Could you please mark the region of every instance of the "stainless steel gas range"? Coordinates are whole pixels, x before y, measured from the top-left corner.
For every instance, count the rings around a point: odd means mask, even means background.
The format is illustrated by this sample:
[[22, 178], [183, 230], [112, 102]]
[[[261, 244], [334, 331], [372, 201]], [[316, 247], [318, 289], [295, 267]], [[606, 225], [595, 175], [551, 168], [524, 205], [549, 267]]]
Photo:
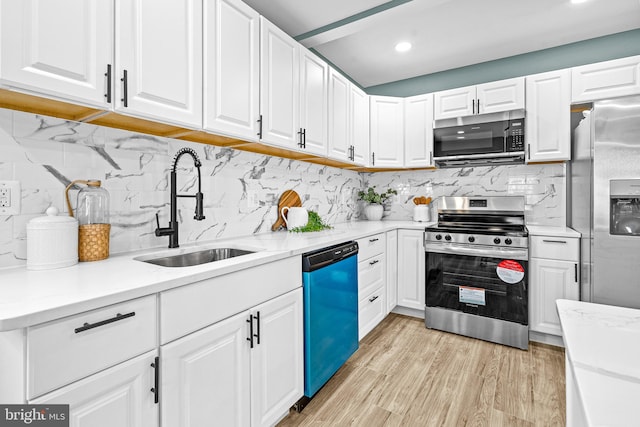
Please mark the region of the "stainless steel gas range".
[[517, 196], [496, 197], [444, 197], [438, 200], [438, 220], [437, 225], [426, 228], [424, 245], [426, 254], [426, 294], [425, 321], [426, 327], [455, 333], [524, 349], [528, 349], [528, 233], [525, 225], [524, 198]]

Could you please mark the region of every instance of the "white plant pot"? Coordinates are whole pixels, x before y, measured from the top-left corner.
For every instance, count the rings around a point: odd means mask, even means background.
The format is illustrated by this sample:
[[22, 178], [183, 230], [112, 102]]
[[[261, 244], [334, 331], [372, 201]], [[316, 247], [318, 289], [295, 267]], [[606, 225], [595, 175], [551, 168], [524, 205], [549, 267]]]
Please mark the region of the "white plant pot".
[[368, 204], [364, 209], [365, 217], [369, 220], [381, 220], [381, 219], [383, 215], [383, 206], [380, 204]]

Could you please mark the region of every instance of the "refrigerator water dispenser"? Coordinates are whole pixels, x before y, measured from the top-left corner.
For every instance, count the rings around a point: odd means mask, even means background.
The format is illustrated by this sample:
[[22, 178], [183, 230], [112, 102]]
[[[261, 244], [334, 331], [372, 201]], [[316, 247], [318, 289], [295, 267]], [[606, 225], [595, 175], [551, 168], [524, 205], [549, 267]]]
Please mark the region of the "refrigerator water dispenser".
[[635, 179], [631, 180], [610, 180], [610, 217], [609, 226], [611, 235], [640, 236], [640, 179]]

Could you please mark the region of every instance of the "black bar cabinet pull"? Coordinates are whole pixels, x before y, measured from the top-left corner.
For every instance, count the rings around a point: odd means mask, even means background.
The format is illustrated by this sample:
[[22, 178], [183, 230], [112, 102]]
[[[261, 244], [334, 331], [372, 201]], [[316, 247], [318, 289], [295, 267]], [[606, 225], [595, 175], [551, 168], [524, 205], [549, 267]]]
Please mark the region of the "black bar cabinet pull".
[[301, 148], [304, 148], [303, 139], [303, 128], [300, 128], [298, 132], [297, 132], [299, 137], [299, 141], [297, 145]]
[[548, 243], [555, 243], [566, 244], [567, 242], [568, 241], [556, 240], [551, 240], [543, 239], [543, 242]]
[[372, 302], [376, 300], [377, 298], [378, 300], [379, 295], [378, 297], [377, 295], [369, 299], [370, 302]]
[[259, 130], [257, 134], [260, 140], [261, 138], [262, 140], [262, 126], [263, 120], [262, 115], [260, 115], [258, 120], [257, 121], [258, 125], [259, 123]]
[[530, 152], [531, 154], [530, 144], [527, 144], [527, 159], [530, 160]]
[[379, 238], [371, 238], [373, 239], [369, 239], [369, 242], [373, 243], [374, 242], [379, 240]]
[[155, 357], [154, 362], [150, 366], [155, 369], [154, 370], [154, 387], [149, 390], [154, 393], [154, 403], [159, 403], [159, 372], [160, 374], [159, 365], [159, 357]]
[[302, 136], [303, 144], [303, 148], [307, 149], [306, 148], [306, 128], [302, 130]]
[[107, 92], [105, 95], [106, 100], [107, 104], [112, 102], [112, 68], [111, 64], [107, 64], [107, 71], [105, 74], [105, 76], [107, 80]]
[[131, 317], [135, 316], [135, 312], [129, 312], [131, 313], [123, 314], [117, 313], [115, 317], [94, 323], [92, 324], [88, 323], [84, 323], [84, 325], [80, 327], [75, 329], [75, 333], [79, 333], [88, 330], [108, 324], [125, 319]]
[[257, 334], [254, 335], [254, 338], [255, 336], [257, 340], [256, 342], [259, 346], [260, 342], [260, 312], [258, 311], [256, 316], [254, 316], [257, 322]]
[[378, 260], [374, 260], [368, 263], [371, 265], [374, 265], [378, 263], [380, 261]]
[[250, 348], [253, 348], [254, 346], [254, 342], [253, 337], [254, 339], [253, 326], [253, 315], [251, 315], [250, 314], [249, 319], [245, 320], [250, 324], [249, 338], [248, 336], [247, 341], [250, 341]]
[[575, 264], [574, 265], [575, 281], [575, 283], [578, 283], [578, 265], [577, 263]]
[[372, 155], [372, 165], [375, 166], [375, 152], [373, 152]]
[[477, 107], [476, 109], [478, 114], [480, 114], [480, 101], [481, 100], [477, 99]]
[[123, 70], [123, 78], [122, 76], [121, 80], [123, 83], [123, 98], [120, 99], [123, 103], [124, 107], [128, 107], [128, 79], [127, 70]]
[[476, 114], [475, 109], [475, 100], [476, 99], [472, 100], [472, 114]]

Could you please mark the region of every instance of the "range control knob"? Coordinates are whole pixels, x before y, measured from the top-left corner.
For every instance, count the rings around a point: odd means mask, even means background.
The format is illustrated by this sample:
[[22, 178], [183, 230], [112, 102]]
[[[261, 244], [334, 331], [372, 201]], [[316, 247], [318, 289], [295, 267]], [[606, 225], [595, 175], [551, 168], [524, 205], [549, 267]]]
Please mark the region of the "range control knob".
[[436, 240], [440, 240], [442, 239], [442, 235], [438, 234], [436, 235], [435, 236]]
[[469, 236], [468, 239], [469, 242], [472, 243], [475, 241], [475, 237], [471, 236]]
[[501, 240], [500, 239], [496, 237], [497, 238], [494, 238], [493, 242], [496, 244], [500, 244]]
[[510, 238], [506, 238], [508, 239], [505, 239], [505, 243], [506, 245], [510, 245], [512, 244], [512, 240]]
[[446, 235], [445, 238], [446, 241], [451, 241], [451, 237], [450, 235]]

